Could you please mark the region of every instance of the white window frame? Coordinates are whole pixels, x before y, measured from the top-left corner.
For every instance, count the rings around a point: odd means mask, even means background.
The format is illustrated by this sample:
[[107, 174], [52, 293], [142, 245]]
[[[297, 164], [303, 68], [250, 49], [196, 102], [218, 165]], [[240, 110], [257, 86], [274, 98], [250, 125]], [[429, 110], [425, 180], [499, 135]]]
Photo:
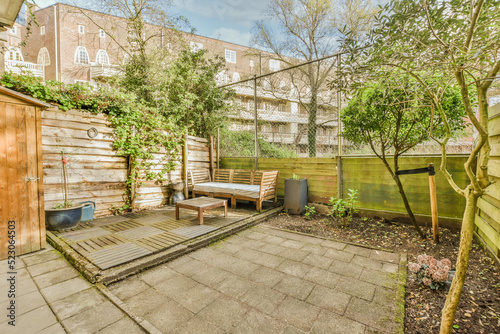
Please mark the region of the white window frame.
[[99, 32], [99, 37], [101, 38], [105, 38], [106, 34], [104, 30], [102, 29], [100, 29]]
[[269, 62], [269, 69], [272, 71], [279, 71], [280, 69], [280, 61], [275, 59], [270, 59]]
[[14, 25], [10, 30], [10, 33], [14, 35], [18, 34], [17, 33], [17, 26]]
[[[107, 50], [99, 49], [96, 55], [96, 63], [99, 65], [110, 65], [109, 57], [106, 51]], [[101, 62], [100, 60], [101, 57], [105, 57], [106, 62]]]
[[226, 49], [225, 52], [225, 58], [226, 62], [232, 63], [236, 63], [236, 51]]
[[40, 35], [45, 35], [45, 26], [40, 26]]
[[22, 53], [20, 49], [15, 47], [10, 47], [5, 53], [4, 58], [5, 60], [18, 61], [24, 61]]
[[195, 42], [191, 41], [190, 44], [190, 48], [191, 52], [195, 53], [196, 52], [197, 52], [202, 49], [203, 49], [203, 43]]
[[254, 61], [252, 60], [251, 59], [249, 63], [251, 68], [254, 66]]
[[81, 34], [85, 34], [85, 26], [83, 25], [78, 25], [78, 33]]
[[[86, 65], [90, 64], [90, 60], [89, 55], [85, 47], [81, 46], [78, 46], [75, 52], [74, 60], [75, 64], [79, 64]], [[87, 62], [82, 62], [80, 58], [80, 53], [78, 52], [82, 52], [82, 54], [86, 55], [86, 58]]]
[[46, 47], [42, 47], [39, 51], [37, 59], [37, 64], [40, 64], [46, 66], [50, 65], [50, 55], [47, 48]]
[[232, 81], [233, 83], [236, 82], [241, 81], [241, 78], [238, 72], [234, 72], [233, 75]]

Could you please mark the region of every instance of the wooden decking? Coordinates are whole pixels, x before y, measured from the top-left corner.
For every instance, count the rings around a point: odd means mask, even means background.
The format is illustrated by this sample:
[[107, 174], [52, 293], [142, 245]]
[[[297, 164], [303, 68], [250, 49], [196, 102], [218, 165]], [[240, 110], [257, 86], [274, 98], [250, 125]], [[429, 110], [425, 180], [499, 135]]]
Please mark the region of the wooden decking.
[[224, 208], [206, 211], [204, 225], [198, 225], [198, 218], [196, 212], [190, 211], [181, 212], [180, 219], [175, 220], [175, 210], [172, 206], [161, 210], [153, 210], [119, 216], [103, 218], [83, 223], [76, 229], [69, 231], [62, 231], [53, 233], [64, 241], [77, 252], [102, 270], [108, 269], [158, 252], [229, 225], [250, 216], [252, 213], [242, 210], [230, 213], [224, 218]]

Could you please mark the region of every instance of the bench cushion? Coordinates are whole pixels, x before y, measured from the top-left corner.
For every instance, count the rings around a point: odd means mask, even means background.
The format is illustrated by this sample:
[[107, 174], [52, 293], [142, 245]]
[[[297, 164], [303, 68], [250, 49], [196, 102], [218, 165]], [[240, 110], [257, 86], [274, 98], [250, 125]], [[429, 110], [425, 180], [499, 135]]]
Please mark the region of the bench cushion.
[[201, 183], [193, 185], [193, 191], [207, 192], [214, 193], [225, 193], [233, 195], [234, 193], [234, 188], [235, 184], [230, 183], [214, 182], [204, 182], [206, 183]]
[[260, 192], [260, 185], [256, 185], [238, 184], [234, 184], [234, 195], [247, 197], [254, 198], [259, 198]]

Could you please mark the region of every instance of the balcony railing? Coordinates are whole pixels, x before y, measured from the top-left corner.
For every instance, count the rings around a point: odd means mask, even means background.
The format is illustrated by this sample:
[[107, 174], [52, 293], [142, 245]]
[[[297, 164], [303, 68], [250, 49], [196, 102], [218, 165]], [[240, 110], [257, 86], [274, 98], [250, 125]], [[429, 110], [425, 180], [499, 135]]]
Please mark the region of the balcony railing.
[[90, 70], [90, 76], [91, 78], [104, 77], [108, 77], [113, 76], [119, 74], [120, 70], [119, 71], [119, 66], [115, 65], [106, 65], [100, 64], [102, 65], [91, 65]]
[[44, 65], [21, 61], [7, 60], [5, 62], [5, 71], [8, 71], [14, 74], [30, 74], [36, 77], [41, 77], [44, 81]]

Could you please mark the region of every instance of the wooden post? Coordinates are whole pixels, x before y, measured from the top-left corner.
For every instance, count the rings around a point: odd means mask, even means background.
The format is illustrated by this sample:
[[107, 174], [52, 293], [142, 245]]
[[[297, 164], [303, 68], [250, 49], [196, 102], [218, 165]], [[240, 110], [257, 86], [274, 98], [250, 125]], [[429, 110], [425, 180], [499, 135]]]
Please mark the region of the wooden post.
[[68, 199], [68, 191], [67, 172], [66, 161], [64, 156], [64, 152], [62, 150], [61, 152], [62, 161], [63, 173], [63, 177], [64, 195], [64, 200], [63, 207], [65, 208], [67, 207]]
[[189, 192], [188, 191], [188, 136], [186, 133], [185, 137], [183, 160], [183, 164], [184, 184], [184, 194], [186, 199], [188, 199]]
[[217, 149], [216, 153], [217, 159], [217, 169], [220, 169], [220, 128], [217, 128]]
[[[137, 181], [138, 180], [134, 180], [134, 182], [130, 184], [130, 205], [132, 210], [135, 209], [135, 203], [136, 189], [136, 185], [135, 181]], [[129, 155], [128, 160], [128, 172], [127, 179], [129, 179], [132, 174], [133, 164], [133, 159], [131, 155]]]
[[209, 151], [210, 169], [212, 181], [214, 178], [214, 159], [215, 161], [214, 152], [214, 139], [212, 135], [210, 135], [209, 140]]
[[432, 220], [433, 232], [433, 236], [435, 243], [439, 243], [439, 234], [437, 203], [436, 189], [435, 178], [435, 173], [433, 163], [429, 164], [429, 180], [430, 196], [431, 204]]

